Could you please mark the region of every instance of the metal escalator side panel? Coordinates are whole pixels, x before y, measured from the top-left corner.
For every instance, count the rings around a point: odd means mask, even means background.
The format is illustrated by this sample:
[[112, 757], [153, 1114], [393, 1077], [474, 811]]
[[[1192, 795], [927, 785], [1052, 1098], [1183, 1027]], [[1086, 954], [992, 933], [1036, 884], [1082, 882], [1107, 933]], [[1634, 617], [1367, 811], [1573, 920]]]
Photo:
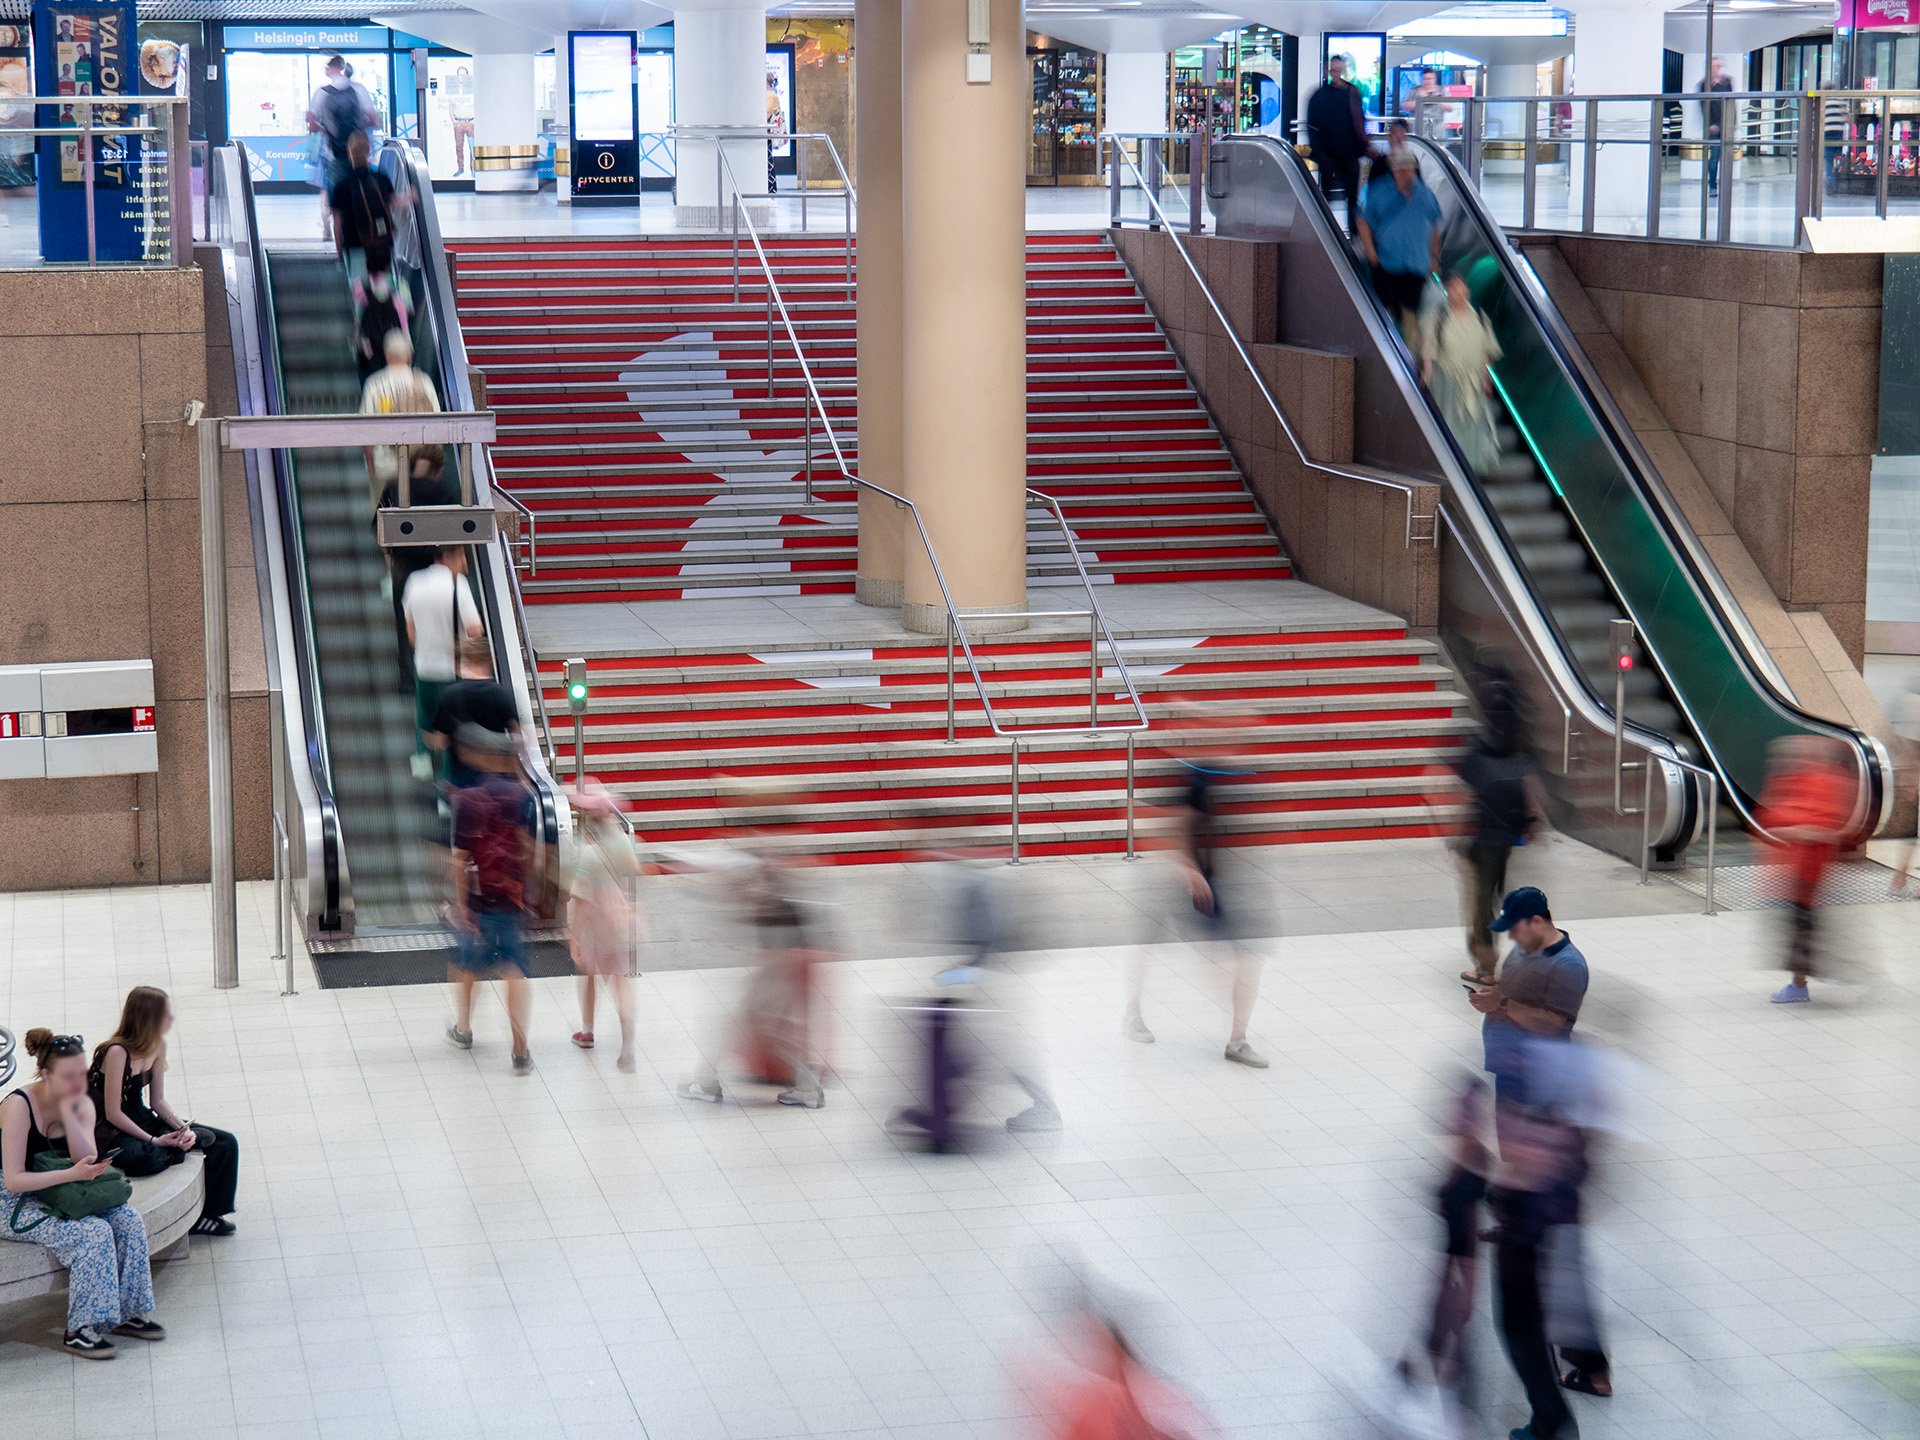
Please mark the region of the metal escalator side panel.
[[[325, 757], [323, 709], [311, 655], [312, 620], [304, 577], [304, 559], [284, 456], [244, 453], [270, 691], [280, 742], [275, 758], [276, 809], [287, 817], [287, 865], [308, 933], [336, 932], [342, 924], [345, 868], [338, 814]], [[278, 414], [280, 400], [278, 353], [268, 261], [260, 241], [249, 158], [244, 145], [236, 142], [216, 151], [226, 223], [222, 259], [234, 353], [236, 389], [241, 414]]]
[[1869, 735], [1810, 716], [1788, 698], [1771, 661], [1755, 655], [1758, 640], [1611, 399], [1593, 384], [1543, 287], [1491, 217], [1452, 157], [1424, 142], [1423, 168], [1448, 217], [1442, 262], [1463, 273], [1505, 352], [1494, 368], [1500, 388], [1673, 693], [1727, 787], [1730, 798], [1749, 823], [1767, 775], [1772, 742], [1791, 735], [1818, 734], [1846, 742], [1860, 774], [1854, 826], [1863, 833], [1881, 825], [1891, 801], [1884, 751]]

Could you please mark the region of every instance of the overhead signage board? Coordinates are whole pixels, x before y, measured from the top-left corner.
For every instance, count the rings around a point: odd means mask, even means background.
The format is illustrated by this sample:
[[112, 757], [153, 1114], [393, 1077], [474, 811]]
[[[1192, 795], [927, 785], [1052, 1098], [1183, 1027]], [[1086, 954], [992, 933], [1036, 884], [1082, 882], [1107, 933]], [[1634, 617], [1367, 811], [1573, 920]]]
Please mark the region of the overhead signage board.
[[636, 35], [630, 30], [569, 32], [571, 183], [574, 203], [635, 203], [639, 194], [639, 152], [636, 84]]

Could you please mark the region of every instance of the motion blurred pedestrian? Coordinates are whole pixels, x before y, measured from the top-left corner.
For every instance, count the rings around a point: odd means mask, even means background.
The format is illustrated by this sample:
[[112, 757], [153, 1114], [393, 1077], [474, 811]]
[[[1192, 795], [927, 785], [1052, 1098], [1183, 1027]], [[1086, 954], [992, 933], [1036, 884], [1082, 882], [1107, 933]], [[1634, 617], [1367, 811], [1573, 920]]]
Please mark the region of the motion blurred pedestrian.
[[1071, 1341], [1073, 1370], [1054, 1379], [1040, 1401], [1047, 1440], [1185, 1440], [1205, 1432], [1196, 1410], [1176, 1389], [1145, 1368], [1117, 1322], [1089, 1304]]
[[776, 1098], [781, 1105], [819, 1109], [825, 1100], [820, 1064], [815, 1048], [818, 965], [826, 957], [817, 949], [791, 865], [768, 848], [743, 854], [719, 872], [735, 889], [738, 905], [755, 937], [758, 961], [730, 1032], [712, 1049], [703, 1053], [694, 1076], [676, 1089], [681, 1098], [718, 1104], [725, 1097], [718, 1066], [728, 1050], [738, 1053], [749, 1076], [783, 1086]]
[[[441, 690], [424, 737], [430, 749], [440, 755], [447, 784], [457, 790], [479, 782], [486, 766], [474, 764], [471, 726], [489, 735], [517, 736], [521, 723], [513, 693], [494, 678], [492, 648], [486, 635], [464, 636], [458, 646], [456, 679]], [[468, 736], [465, 748], [461, 742], [462, 734]]]
[[1389, 157], [1392, 184], [1369, 187], [1363, 196], [1358, 218], [1358, 242], [1373, 274], [1373, 283], [1381, 302], [1400, 327], [1410, 349], [1418, 356], [1420, 344], [1419, 320], [1424, 294], [1439, 267], [1442, 213], [1436, 197], [1420, 176], [1418, 158], [1409, 147]]
[[1321, 188], [1330, 203], [1336, 188], [1346, 196], [1349, 233], [1357, 230], [1360, 199], [1360, 167], [1368, 148], [1363, 96], [1348, 79], [1346, 57], [1336, 55], [1328, 59], [1326, 80], [1309, 99], [1306, 114], [1307, 137]]
[[[1171, 814], [1171, 851], [1209, 951], [1225, 955], [1231, 968], [1231, 1021], [1224, 1056], [1229, 1062], [1257, 1069], [1267, 1069], [1270, 1062], [1251, 1046], [1246, 1035], [1259, 991], [1263, 961], [1249, 946], [1245, 923], [1231, 897], [1234, 862], [1224, 856], [1218, 842], [1218, 782], [1236, 772], [1226, 746], [1206, 743], [1181, 761], [1182, 797]], [[1156, 1040], [1142, 1013], [1145, 972], [1145, 950], [1137, 947], [1129, 968], [1127, 1006], [1123, 1019], [1123, 1032], [1136, 1043], [1151, 1044]]]
[[[363, 387], [361, 413], [371, 415], [436, 413], [442, 408], [432, 379], [414, 365], [414, 347], [406, 331], [396, 328], [387, 333], [383, 342], [384, 366], [369, 377]], [[412, 447], [404, 444], [364, 446], [375, 507], [398, 503], [397, 491], [399, 478], [412, 457]], [[446, 503], [426, 500], [415, 494], [409, 496], [411, 504]], [[390, 490], [395, 493], [392, 501], [381, 498]]]
[[1491, 923], [1507, 888], [1507, 874], [1513, 850], [1536, 837], [1545, 823], [1545, 798], [1533, 760], [1521, 746], [1521, 723], [1517, 688], [1503, 662], [1494, 657], [1480, 666], [1474, 685], [1483, 724], [1454, 768], [1473, 805], [1471, 828], [1457, 849], [1463, 864], [1466, 943], [1473, 967], [1461, 977], [1477, 985], [1495, 982], [1497, 958]]
[[1758, 820], [1771, 850], [1774, 885], [1789, 914], [1785, 964], [1790, 981], [1770, 997], [1775, 1004], [1807, 1003], [1810, 999], [1809, 982], [1820, 966], [1819, 906], [1826, 876], [1840, 853], [1851, 816], [1852, 780], [1843, 743], [1826, 737], [1802, 735], [1775, 741], [1770, 754], [1770, 772], [1758, 806]]
[[[408, 636], [404, 602], [406, 586], [413, 575], [437, 563], [440, 548], [431, 544], [385, 547], [388, 574], [386, 582], [391, 594], [402, 682], [409, 689], [414, 683], [413, 646]], [[410, 477], [410, 500], [413, 505], [449, 505], [458, 503], [458, 491], [446, 475], [444, 446], [433, 444], [405, 448]], [[385, 486], [376, 502], [376, 532], [378, 524], [378, 511], [398, 506], [398, 482]]]
[[483, 635], [482, 621], [467, 576], [468, 561], [465, 546], [442, 546], [436, 562], [410, 576], [404, 586], [402, 606], [413, 661], [418, 739], [416, 774], [420, 779], [445, 779], [444, 752], [430, 752], [426, 740], [442, 691], [455, 680], [458, 640]]
[[449, 1043], [462, 1050], [473, 1048], [472, 1012], [475, 986], [484, 977], [503, 979], [512, 1041], [511, 1065], [514, 1075], [527, 1075], [533, 1067], [527, 1038], [531, 1005], [530, 966], [525, 940], [525, 924], [532, 863], [533, 796], [520, 777], [517, 739], [470, 724], [461, 727], [455, 741], [479, 776], [474, 784], [452, 792], [452, 880], [449, 910], [459, 947], [448, 973], [454, 996], [455, 1019], [445, 1034]]
[[1486, 475], [1500, 456], [1490, 367], [1503, 353], [1488, 318], [1473, 305], [1465, 278], [1455, 271], [1446, 278], [1445, 303], [1422, 308], [1420, 323], [1422, 376], [1462, 454], [1476, 474]]
[[620, 1026], [621, 1045], [616, 1068], [629, 1074], [637, 1068], [634, 1050], [635, 1004], [630, 976], [638, 942], [638, 913], [630, 889], [640, 870], [633, 843], [613, 794], [596, 781], [568, 791], [577, 822], [575, 861], [569, 887], [569, 947], [578, 976], [582, 1027], [570, 1037], [577, 1048], [594, 1049], [597, 989], [604, 987], [611, 997]]

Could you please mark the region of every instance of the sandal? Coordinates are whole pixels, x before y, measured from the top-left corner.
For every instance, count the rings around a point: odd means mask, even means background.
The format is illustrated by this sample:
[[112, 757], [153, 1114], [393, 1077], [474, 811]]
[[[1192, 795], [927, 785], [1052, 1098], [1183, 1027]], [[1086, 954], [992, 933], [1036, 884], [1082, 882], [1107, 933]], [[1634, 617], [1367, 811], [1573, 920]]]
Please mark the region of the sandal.
[[1570, 1391], [1600, 1398], [1609, 1398], [1612, 1392], [1609, 1378], [1597, 1381], [1588, 1372], [1574, 1367], [1561, 1377], [1560, 1386]]
[[575, 1046], [584, 1050], [594, 1049], [595, 1041], [594, 1032], [583, 1030], [572, 1033], [571, 1041]]

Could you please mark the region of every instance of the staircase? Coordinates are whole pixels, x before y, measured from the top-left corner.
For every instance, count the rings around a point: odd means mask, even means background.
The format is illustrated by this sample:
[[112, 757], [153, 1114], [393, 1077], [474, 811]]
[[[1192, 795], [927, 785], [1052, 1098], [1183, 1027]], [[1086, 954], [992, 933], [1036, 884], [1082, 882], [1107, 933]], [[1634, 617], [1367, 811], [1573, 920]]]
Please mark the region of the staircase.
[[[764, 293], [750, 251], [743, 262], [743, 306], [733, 302], [732, 245], [723, 239], [462, 243], [456, 247], [462, 329], [501, 423], [493, 458], [500, 481], [539, 516], [540, 570], [524, 587], [529, 602], [851, 592], [856, 561], [854, 492], [830, 473], [825, 437], [815, 432], [815, 504], [804, 503], [805, 391], [783, 334], [776, 339], [770, 396]], [[1103, 236], [1032, 236], [1028, 254], [1029, 483], [1057, 497], [1092, 573], [1109, 582], [1286, 577], [1289, 568], [1223, 443], [1124, 265]], [[799, 238], [766, 242], [789, 311], [850, 462], [857, 471], [855, 322], [839, 239]], [[1058, 527], [1032, 516], [1029, 577], [1038, 585], [1074, 574]]]
[[[463, 336], [499, 417], [496, 477], [539, 517], [539, 572], [526, 578], [546, 707], [563, 723], [562, 655], [586, 655], [592, 684], [586, 723], [588, 770], [623, 796], [650, 843], [699, 846], [746, 822], [783, 837], [791, 848], [841, 860], [898, 860], [956, 846], [1005, 844], [1011, 803], [1008, 742], [992, 734], [963, 665], [954, 743], [947, 743], [945, 647], [904, 638], [891, 617], [848, 603], [826, 644], [755, 643], [754, 618], [771, 598], [851, 593], [855, 566], [855, 501], [816, 430], [814, 503], [804, 500], [805, 389], [782, 337], [769, 370], [764, 294], [749, 251], [736, 305], [728, 240], [665, 239], [460, 242], [455, 247]], [[1059, 499], [1154, 725], [1137, 743], [1137, 813], [1144, 836], [1152, 808], [1174, 797], [1181, 745], [1221, 737], [1212, 716], [1231, 714], [1236, 760], [1220, 828], [1234, 844], [1438, 834], [1458, 824], [1448, 765], [1470, 720], [1434, 648], [1390, 616], [1301, 585], [1133, 279], [1103, 235], [1031, 236], [1028, 255], [1029, 484]], [[1024, 854], [1118, 851], [1127, 843], [1125, 736], [1027, 738], [1019, 785]], [[767, 242], [786, 302], [850, 463], [857, 467], [854, 317], [838, 238], [790, 237]], [[1041, 619], [1031, 631], [975, 644], [1002, 725], [1084, 724], [1091, 711], [1085, 624]], [[1035, 609], [1083, 608], [1085, 599], [1057, 525], [1033, 513], [1028, 571]], [[606, 644], [604, 637], [657, 602], [698, 601], [698, 635], [738, 634], [727, 643]], [[1103, 724], [1133, 718], [1110, 663], [1092, 684]]]

